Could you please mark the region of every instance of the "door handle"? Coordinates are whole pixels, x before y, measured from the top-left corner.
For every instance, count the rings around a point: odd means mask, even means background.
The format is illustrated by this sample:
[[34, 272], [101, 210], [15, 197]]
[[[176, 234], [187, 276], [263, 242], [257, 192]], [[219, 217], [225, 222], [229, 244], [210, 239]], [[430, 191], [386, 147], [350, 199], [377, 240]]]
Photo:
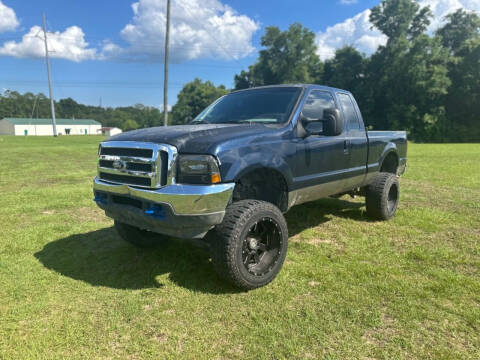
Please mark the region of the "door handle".
[[350, 140], [349, 139], [345, 139], [344, 142], [344, 154], [347, 154], [345, 155], [349, 154], [350, 142]]

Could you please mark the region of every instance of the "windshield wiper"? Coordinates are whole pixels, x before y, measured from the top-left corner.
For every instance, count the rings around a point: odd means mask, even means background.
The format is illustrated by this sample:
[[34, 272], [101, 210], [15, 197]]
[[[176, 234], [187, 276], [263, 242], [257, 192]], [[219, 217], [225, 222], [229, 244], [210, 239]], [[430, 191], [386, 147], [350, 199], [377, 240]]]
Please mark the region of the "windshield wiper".
[[190, 124], [211, 124], [211, 123], [204, 120], [197, 120], [190, 122]]
[[244, 124], [248, 123], [250, 124], [252, 123], [251, 120], [245, 119], [237, 119], [233, 120], [227, 120], [219, 122], [215, 122], [217, 123], [226, 124]]

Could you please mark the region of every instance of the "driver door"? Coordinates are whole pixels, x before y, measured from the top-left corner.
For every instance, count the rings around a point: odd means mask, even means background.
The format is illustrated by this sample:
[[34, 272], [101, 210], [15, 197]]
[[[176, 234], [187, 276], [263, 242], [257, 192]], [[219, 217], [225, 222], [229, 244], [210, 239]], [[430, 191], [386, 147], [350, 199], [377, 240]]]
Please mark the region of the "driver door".
[[[296, 163], [294, 179], [294, 185], [297, 190], [297, 203], [313, 200], [326, 196], [341, 192], [346, 188], [347, 184], [344, 173], [349, 165], [349, 160], [348, 149], [344, 147], [347, 144], [345, 131], [337, 136], [313, 135], [297, 138]], [[310, 119], [323, 119], [323, 113], [325, 109], [339, 108], [332, 93], [324, 90], [311, 90], [305, 102], [302, 112], [303, 117]], [[296, 126], [302, 126], [300, 123]]]

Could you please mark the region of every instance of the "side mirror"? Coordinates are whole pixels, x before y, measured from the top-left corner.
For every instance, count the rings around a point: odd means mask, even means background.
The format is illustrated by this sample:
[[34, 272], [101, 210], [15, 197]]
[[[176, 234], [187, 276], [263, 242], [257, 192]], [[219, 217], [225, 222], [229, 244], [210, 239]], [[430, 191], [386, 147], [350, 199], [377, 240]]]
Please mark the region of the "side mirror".
[[344, 127], [344, 123], [339, 109], [334, 108], [324, 110], [323, 119], [311, 120], [307, 118], [302, 115], [301, 120], [304, 130], [306, 134], [303, 136], [320, 135], [331, 136], [335, 136], [340, 135], [343, 131]]
[[323, 126], [323, 121], [319, 120], [315, 120], [317, 121], [308, 121], [304, 126], [304, 128], [307, 133], [307, 135], [318, 135], [323, 133], [324, 125]]
[[322, 121], [324, 130], [323, 134], [327, 136], [335, 136], [340, 135], [343, 131], [344, 127], [344, 123], [339, 109], [335, 108], [325, 109]]

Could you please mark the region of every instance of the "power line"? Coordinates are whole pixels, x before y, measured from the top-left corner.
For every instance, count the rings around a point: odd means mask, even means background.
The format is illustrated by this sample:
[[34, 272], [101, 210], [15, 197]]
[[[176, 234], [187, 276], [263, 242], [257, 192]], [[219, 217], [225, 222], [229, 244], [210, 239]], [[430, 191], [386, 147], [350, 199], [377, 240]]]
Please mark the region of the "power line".
[[[205, 45], [200, 46], [204, 49], [215, 49], [220, 48], [230, 59], [237, 60], [231, 57], [231, 54], [241, 55], [245, 54], [245, 48], [229, 48], [228, 50], [224, 47], [220, 43], [210, 32], [203, 27], [204, 31], [216, 42], [217, 46]], [[162, 40], [154, 41], [142, 40], [138, 40], [133, 43], [137, 46], [141, 45], [140, 46], [148, 48], [157, 49], [163, 42]], [[22, 35], [24, 36], [8, 37], [0, 37], [0, 41], [18, 40], [22, 40], [24, 38], [34, 38], [37, 36], [31, 35]], [[49, 32], [54, 38], [58, 38], [68, 40], [77, 40], [80, 38], [71, 37], [60, 34], [57, 34], [53, 32]], [[183, 45], [173, 44], [172, 46], [177, 49], [195, 49], [198, 47], [195, 45]], [[89, 43], [93, 42], [89, 40], [97, 40], [102, 43], [105, 39], [103, 38], [89, 37], [84, 37], [83, 40]]]
[[[111, 87], [116, 88], [120, 87], [125, 88], [162, 88], [163, 86], [155, 82], [127, 82], [117, 81], [107, 82], [85, 81], [56, 81], [56, 87], [70, 87], [77, 88], [90, 87]], [[5, 80], [0, 80], [0, 83], [16, 85], [36, 85], [43, 86], [44, 82], [40, 80], [11, 80], [7, 79]], [[170, 85], [173, 85], [178, 87], [182, 87], [185, 83], [175, 82], [169, 82]]]
[[[236, 65], [220, 65], [222, 64], [216, 65], [212, 64], [184, 62], [182, 63], [174, 63], [170, 62], [169, 65], [171, 67], [186, 67], [193, 68], [191, 67], [206, 68], [212, 68], [216, 69], [220, 68], [231, 69], [237, 69], [240, 67]], [[8, 67], [18, 68], [18, 63], [13, 63], [11, 64], [0, 64], [0, 68], [10, 68]], [[129, 65], [131, 68], [138, 64], [141, 70], [145, 70], [145, 64], [131, 62]], [[40, 66], [34, 63], [24, 63], [21, 67], [25, 67], [34, 68]], [[134, 69], [130, 69], [126, 70], [122, 70], [122, 74], [127, 72], [131, 73], [136, 72]], [[32, 60], [42, 60], [42, 58], [35, 58]], [[152, 63], [151, 66], [159, 66]], [[72, 66], [77, 64], [72, 62]], [[128, 60], [125, 57], [124, 60]], [[52, 53], [52, 51], [49, 52]]]

